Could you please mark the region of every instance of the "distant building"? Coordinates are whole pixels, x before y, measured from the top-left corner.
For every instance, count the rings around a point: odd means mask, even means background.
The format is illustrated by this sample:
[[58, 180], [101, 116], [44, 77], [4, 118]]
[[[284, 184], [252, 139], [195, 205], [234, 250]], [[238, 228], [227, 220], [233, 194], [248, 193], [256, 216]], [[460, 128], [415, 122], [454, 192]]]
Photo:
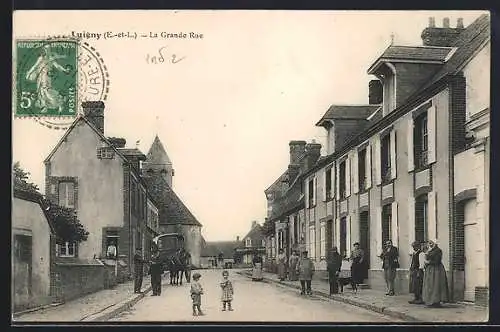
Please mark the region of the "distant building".
[[172, 187], [174, 172], [171, 162], [158, 136], [156, 136], [143, 164], [142, 171], [142, 177], [147, 185], [148, 189], [157, 205], [159, 210], [159, 233], [179, 233], [183, 235], [185, 239], [186, 250], [191, 254], [192, 262], [194, 266], [200, 266], [201, 244], [201, 231], [202, 225], [191, 212], [174, 191]]
[[205, 268], [225, 268], [235, 263], [234, 259], [235, 255], [235, 250], [238, 246], [240, 242], [234, 241], [222, 241], [206, 242], [203, 238], [203, 246], [201, 252], [200, 263], [200, 267]]
[[262, 256], [265, 256], [266, 252], [266, 246], [265, 239], [262, 226], [255, 221], [252, 221], [251, 228], [247, 235], [246, 235], [240, 240], [237, 236], [238, 247], [236, 247], [235, 260], [235, 264], [246, 264], [244, 265], [252, 264], [253, 257], [255, 253], [257, 253]]

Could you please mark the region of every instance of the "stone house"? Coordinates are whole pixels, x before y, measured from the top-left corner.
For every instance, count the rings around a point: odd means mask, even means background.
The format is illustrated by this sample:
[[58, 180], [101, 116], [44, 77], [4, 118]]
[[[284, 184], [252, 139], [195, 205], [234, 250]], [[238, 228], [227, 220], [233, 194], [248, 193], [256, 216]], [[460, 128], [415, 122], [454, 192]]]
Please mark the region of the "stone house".
[[102, 261], [114, 271], [115, 258], [108, 257], [108, 248], [112, 245], [116, 246], [119, 260], [118, 276], [121, 281], [133, 273], [133, 256], [136, 248], [144, 248], [143, 255], [148, 257], [150, 245], [145, 242], [158, 232], [157, 224], [148, 223], [148, 216], [153, 220], [157, 219], [158, 210], [141, 176], [140, 163], [147, 157], [136, 148], [125, 148], [126, 140], [117, 138], [106, 138], [104, 129], [105, 119], [103, 102], [83, 102], [83, 114], [77, 117], [45, 160], [46, 177], [45, 182], [46, 197], [57, 204], [76, 209], [79, 220], [89, 232], [88, 240], [77, 245], [72, 243], [57, 247], [57, 256], [71, 260], [73, 265], [84, 264], [98, 260]]
[[235, 250], [238, 246], [240, 242], [234, 241], [208, 241], [208, 242], [203, 239], [200, 257], [200, 268], [227, 268], [235, 263], [234, 256], [235, 258]]
[[[433, 18], [422, 34], [423, 46], [389, 46], [369, 68], [368, 73], [379, 78], [370, 82], [370, 105], [352, 106], [333, 105], [317, 124], [328, 131], [328, 154], [303, 175], [306, 195], [312, 203], [306, 206], [306, 221], [309, 226], [308, 245], [316, 248], [315, 262], [320, 270], [324, 267], [323, 254], [333, 243], [349, 256], [352, 243], [360, 242], [369, 259], [368, 282], [372, 288], [385, 288], [379, 255], [384, 241], [390, 239], [399, 247], [401, 268], [397, 271], [396, 289], [400, 293], [407, 293], [410, 244], [415, 240], [421, 241], [436, 238], [443, 253], [443, 258], [454, 300], [465, 300], [483, 303], [488, 291], [488, 259], [489, 130], [489, 93], [490, 25], [488, 15], [483, 15], [465, 29], [460, 18], [455, 28], [449, 27], [449, 20], [445, 19], [442, 27], [436, 27]], [[321, 195], [327, 203], [320, 205], [314, 197]], [[326, 195], [334, 188], [334, 194]], [[342, 114], [349, 114], [350, 120]]]
[[251, 228], [249, 232], [240, 240], [239, 235], [236, 240], [238, 244], [235, 250], [236, 250], [235, 259], [235, 264], [251, 265], [253, 258], [255, 252], [262, 256], [265, 256], [266, 250], [265, 251], [266, 246], [265, 239], [262, 226], [255, 221], [252, 221]]

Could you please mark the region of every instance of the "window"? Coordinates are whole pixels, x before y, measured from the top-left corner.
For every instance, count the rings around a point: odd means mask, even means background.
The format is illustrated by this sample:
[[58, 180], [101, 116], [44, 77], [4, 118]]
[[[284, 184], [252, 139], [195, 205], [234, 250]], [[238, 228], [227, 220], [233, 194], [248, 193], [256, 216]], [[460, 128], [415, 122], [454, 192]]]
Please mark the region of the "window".
[[330, 168], [326, 170], [325, 177], [325, 195], [326, 200], [330, 200], [332, 197], [332, 169]]
[[339, 251], [340, 255], [343, 257], [346, 255], [347, 251], [347, 217], [343, 217], [340, 219], [340, 223], [339, 227], [340, 233], [339, 240], [340, 238]]
[[298, 216], [294, 216], [292, 220], [293, 229], [294, 243], [298, 243], [299, 237], [299, 223]]
[[313, 207], [314, 205], [314, 178], [312, 179], [310, 179], [308, 183], [308, 193], [309, 207]]
[[315, 248], [315, 241], [316, 243], [315, 234], [315, 229], [314, 227], [310, 227], [309, 232], [309, 256], [310, 258], [314, 258], [316, 257]]
[[14, 248], [15, 258], [19, 260], [19, 262], [24, 263], [28, 263], [29, 265], [32, 261], [32, 237], [28, 235], [24, 235], [16, 234], [14, 238]]
[[358, 153], [358, 177], [359, 191], [363, 191], [368, 188], [367, 187], [367, 180], [366, 182], [367, 177], [366, 162], [367, 152], [366, 148], [361, 150]]
[[246, 247], [250, 247], [252, 246], [252, 242], [251, 238], [247, 238], [245, 241], [245, 245]]
[[283, 231], [279, 231], [278, 234], [278, 249], [283, 249], [284, 247], [284, 233]]
[[100, 159], [113, 159], [114, 157], [114, 152], [113, 148], [109, 147], [101, 147], [97, 149], [97, 157]]
[[323, 223], [320, 227], [320, 258], [325, 258], [326, 256], [326, 225]]
[[262, 239], [261, 242], [261, 246], [263, 247], [267, 246], [266, 245], [265, 239]]
[[75, 206], [74, 193], [75, 193], [74, 188], [74, 183], [72, 182], [59, 182], [59, 205], [65, 207], [70, 208], [74, 208]]
[[425, 194], [420, 196], [416, 199], [415, 206], [415, 241], [422, 242], [426, 241], [428, 238], [428, 201], [427, 194]]
[[428, 162], [428, 123], [427, 112], [426, 112], [418, 116], [414, 121], [414, 155], [415, 165], [417, 169], [427, 166]]
[[275, 257], [276, 255], [276, 242], [275, 237], [272, 237], [271, 240], [271, 257]]
[[339, 184], [339, 191], [340, 199], [345, 199], [346, 197], [346, 160], [345, 160], [341, 162], [339, 172], [339, 180], [338, 178]]
[[382, 243], [384, 243], [389, 240], [392, 240], [392, 205], [388, 204], [383, 206], [382, 211]]
[[64, 244], [57, 244], [57, 253], [59, 257], [75, 257], [76, 255], [76, 244], [74, 243], [65, 242]]
[[388, 134], [381, 138], [381, 174], [382, 182], [386, 182], [390, 181], [391, 177], [391, 153], [390, 138], [390, 134]]
[[118, 254], [118, 242], [119, 238], [118, 233], [117, 231], [107, 231], [106, 236], [105, 242], [106, 253], [106, 257], [111, 259], [116, 257]]

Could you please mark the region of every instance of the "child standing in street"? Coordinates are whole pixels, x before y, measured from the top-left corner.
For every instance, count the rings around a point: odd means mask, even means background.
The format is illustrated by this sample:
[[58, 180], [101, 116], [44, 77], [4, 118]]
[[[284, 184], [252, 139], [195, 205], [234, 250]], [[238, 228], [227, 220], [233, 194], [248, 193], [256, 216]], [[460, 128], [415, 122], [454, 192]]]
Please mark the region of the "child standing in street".
[[[203, 293], [203, 289], [199, 281], [200, 277], [202, 276], [198, 273], [194, 273], [192, 277], [193, 281], [193, 283], [191, 283], [191, 288], [190, 293], [193, 303], [192, 301], [193, 316], [201, 315], [200, 316], [204, 315], [204, 314], [201, 310], [201, 296]], [[197, 310], [199, 312], [196, 312], [196, 308]]]
[[222, 289], [222, 295], [221, 299], [223, 304], [222, 311], [226, 311], [226, 304], [227, 306], [229, 311], [233, 311], [231, 304], [233, 297], [234, 290], [231, 282], [229, 279], [229, 274], [227, 270], [222, 271], [223, 280], [220, 284], [220, 285]]

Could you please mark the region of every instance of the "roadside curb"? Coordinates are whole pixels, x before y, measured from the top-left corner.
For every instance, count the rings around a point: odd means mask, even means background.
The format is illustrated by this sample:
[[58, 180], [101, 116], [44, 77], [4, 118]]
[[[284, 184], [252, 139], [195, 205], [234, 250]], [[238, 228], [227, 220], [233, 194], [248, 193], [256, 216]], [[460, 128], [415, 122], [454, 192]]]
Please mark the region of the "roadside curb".
[[[326, 293], [322, 291], [318, 291], [314, 290], [313, 295], [324, 298], [329, 299], [359, 307], [382, 314], [409, 322], [422, 322], [424, 321], [418, 318], [399, 311], [378, 305], [341, 296], [337, 295], [330, 296]], [[300, 289], [300, 286], [296, 285], [291, 285], [287, 283], [281, 283], [276, 280], [274, 280], [264, 277], [263, 281], [267, 283], [272, 283], [276, 284], [290, 288], [296, 289]], [[239, 271], [238, 274], [248, 277], [251, 277], [251, 273], [244, 271]]]
[[15, 318], [16, 318], [25, 314], [39, 311], [50, 308], [56, 307], [64, 304], [64, 302], [60, 302], [58, 303], [53, 303], [37, 307], [28, 309], [25, 310], [12, 313], [12, 317]]
[[79, 321], [106, 321], [114, 317], [120, 313], [129, 309], [135, 305], [139, 301], [143, 298], [152, 290], [152, 286], [148, 286], [143, 292], [139, 294], [135, 294], [129, 298], [121, 302], [112, 305], [100, 311], [83, 318]]

